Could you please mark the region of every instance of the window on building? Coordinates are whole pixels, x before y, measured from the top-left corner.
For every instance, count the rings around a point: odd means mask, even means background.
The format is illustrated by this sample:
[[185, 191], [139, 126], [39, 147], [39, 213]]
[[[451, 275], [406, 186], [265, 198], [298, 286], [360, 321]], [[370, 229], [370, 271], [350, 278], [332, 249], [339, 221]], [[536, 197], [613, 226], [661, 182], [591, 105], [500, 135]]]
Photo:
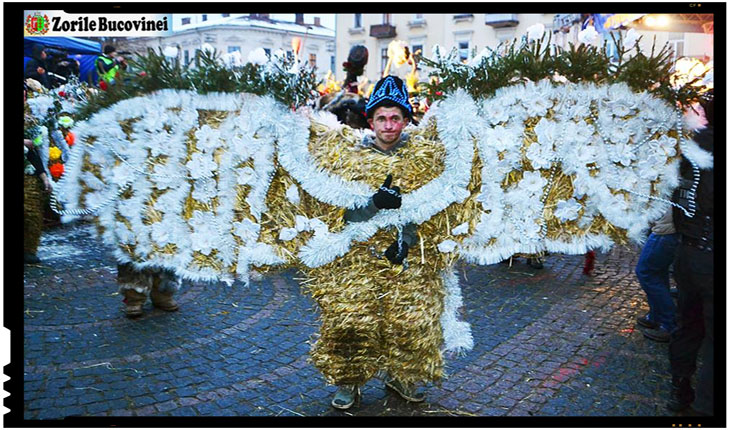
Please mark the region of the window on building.
[[684, 33], [680, 33], [670, 32], [668, 35], [668, 43], [673, 51], [673, 55], [672, 62], [673, 62], [684, 56]]
[[290, 61], [294, 59], [294, 56], [293, 51], [289, 50], [286, 51], [286, 56], [287, 60], [291, 60]]
[[222, 17], [229, 17], [230, 15], [230, 13], [224, 13], [220, 15], [222, 15]]
[[312, 53], [310, 53], [309, 56], [309, 65], [311, 68], [315, 68], [317, 64], [316, 58], [316, 54]]
[[227, 52], [230, 53], [237, 51], [241, 52], [240, 46], [228, 46], [227, 48]]
[[269, 48], [264, 48], [264, 50], [268, 58], [271, 58], [271, 49]]
[[469, 55], [469, 41], [459, 41], [458, 43], [458, 47], [459, 57], [462, 62], [464, 62], [468, 61]]
[[186, 50], [184, 52], [184, 63], [185, 65], [189, 64], [190, 60], [189, 52], [190, 51]]
[[[411, 48], [411, 52], [414, 57], [417, 54], [423, 55], [424, 54], [423, 49], [423, 45], [424, 44], [421, 43], [417, 44], [413, 44]], [[420, 64], [421, 63], [417, 63], [417, 70], [421, 70]]]
[[390, 24], [391, 22], [391, 14], [383, 14], [383, 24]]
[[354, 28], [361, 28], [362, 26], [362, 14], [354, 14]]
[[181, 23], [182, 25], [186, 25], [190, 24], [191, 20], [191, 18], [189, 17], [185, 18], [182, 18]]
[[381, 63], [380, 72], [381, 76], [383, 72], [384, 71], [388, 61], [388, 51], [387, 47], [381, 49]]
[[335, 70], [335, 56], [331, 56], [330, 59], [330, 70], [334, 72]]
[[207, 14], [203, 14], [202, 17], [202, 21], [207, 21]]
[[424, 18], [423, 19], [423, 14], [414, 14], [414, 20], [419, 21], [423, 20]]

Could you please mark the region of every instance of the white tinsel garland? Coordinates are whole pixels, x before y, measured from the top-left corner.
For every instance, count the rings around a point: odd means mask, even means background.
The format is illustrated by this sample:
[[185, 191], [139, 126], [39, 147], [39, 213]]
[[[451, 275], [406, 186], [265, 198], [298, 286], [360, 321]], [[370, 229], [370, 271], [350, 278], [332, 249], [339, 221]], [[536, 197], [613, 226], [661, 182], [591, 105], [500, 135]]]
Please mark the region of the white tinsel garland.
[[[590, 234], [563, 242], [544, 238], [542, 234], [543, 193], [547, 193], [552, 185], [553, 168], [573, 177], [574, 198], [557, 202], [555, 215], [564, 221], [577, 220], [580, 225], [589, 225], [593, 217], [600, 213], [609, 222], [626, 230], [630, 239], [640, 242], [649, 222], [661, 216], [667, 205], [658, 199], [666, 198], [677, 184], [676, 161], [667, 164], [667, 158], [676, 154], [677, 140], [663, 136], [656, 140], [649, 140], [656, 131], [665, 132], [676, 126], [674, 111], [664, 102], [645, 93], [635, 94], [624, 84], [606, 86], [567, 84], [555, 87], [547, 80], [502, 89], [481, 105], [482, 128], [478, 144], [479, 154], [483, 162], [481, 193], [479, 197], [484, 213], [473, 234], [462, 242], [458, 253], [468, 261], [483, 264], [495, 263], [516, 253], [534, 253], [544, 251], [579, 254], [594, 248], [608, 249], [613, 241], [607, 236]], [[525, 154], [535, 172], [526, 170], [521, 181], [505, 191], [501, 186], [509, 172], [525, 170], [519, 152], [525, 119], [542, 117], [534, 129], [538, 141], [530, 145]], [[656, 180], [656, 193], [653, 199], [638, 194], [650, 195], [650, 180]], [[599, 110], [593, 127], [585, 119], [591, 117], [591, 108]], [[629, 198], [612, 190], [624, 190], [631, 194]], [[549, 108], [554, 112], [552, 119], [544, 118]], [[587, 197], [586, 203], [579, 203], [576, 198]]]
[[[165, 267], [173, 270], [179, 275], [194, 280], [232, 280], [229, 275], [217, 271], [210, 267], [193, 266], [193, 250], [209, 257], [215, 249], [216, 258], [224, 268], [238, 262], [237, 275], [246, 281], [250, 264], [277, 264], [283, 262], [267, 245], [249, 241], [238, 250], [234, 237], [239, 230], [233, 228], [233, 206], [240, 169], [235, 166], [244, 161], [252, 159], [254, 176], [247, 201], [256, 220], [266, 211], [265, 198], [274, 168], [274, 134], [267, 131], [276, 120], [273, 116], [244, 114], [243, 112], [272, 112], [273, 99], [247, 95], [219, 94], [200, 95], [184, 91], [165, 90], [141, 98], [126, 100], [98, 113], [88, 121], [76, 125], [78, 151], [73, 151], [56, 198], [66, 204], [67, 214], [63, 221], [70, 220], [78, 208], [78, 199], [84, 186], [94, 191], [86, 194], [86, 207], [97, 205], [100, 224], [105, 228], [103, 241], [114, 248], [115, 257], [121, 262], [129, 262], [139, 269], [147, 267]], [[196, 211], [188, 222], [181, 217], [184, 202], [190, 191], [195, 198], [204, 203], [216, 196], [219, 203], [215, 212]], [[198, 110], [231, 111], [218, 130], [198, 128]], [[162, 221], [147, 225], [144, 221], [144, 207], [154, 190], [165, 191], [157, 200], [154, 208], [163, 214]], [[85, 153], [98, 166], [102, 179], [80, 171]], [[184, 163], [189, 152], [185, 140], [189, 130], [193, 130], [199, 145], [190, 162]], [[174, 243], [179, 251], [174, 255], [152, 254], [154, 245], [160, 248]], [[164, 155], [167, 161], [153, 170], [148, 163], [149, 157]], [[119, 199], [119, 194], [128, 184], [133, 193], [130, 199]], [[118, 124], [133, 119], [129, 138]], [[119, 247], [125, 244], [134, 246], [136, 256], [134, 260], [125, 249]], [[129, 227], [117, 221], [117, 216], [124, 218]], [[238, 150], [241, 143], [245, 144], [245, 150]]]
[[[353, 241], [365, 241], [374, 235], [379, 229], [411, 223], [420, 224], [455, 202], [461, 202], [469, 196], [467, 188], [470, 179], [473, 156], [472, 136], [476, 130], [472, 127], [477, 124], [476, 107], [473, 100], [464, 91], [460, 90], [441, 102], [438, 108], [433, 108], [440, 139], [446, 150], [444, 171], [435, 179], [411, 193], [403, 194], [401, 208], [396, 210], [380, 211], [368, 221], [348, 224], [341, 232], [317, 235], [311, 238], [300, 250], [299, 257], [304, 264], [310, 267], [318, 267], [334, 260], [348, 251]], [[315, 169], [316, 164], [306, 150], [306, 146], [297, 148], [285, 141], [280, 147], [279, 157], [283, 166], [302, 187], [320, 201], [350, 208], [347, 203], [358, 201], [357, 206], [364, 206], [376, 191], [363, 183], [363, 194], [355, 195], [355, 185], [346, 183], [340, 188], [345, 181], [333, 175]], [[286, 163], [282, 151], [289, 153], [299, 152], [298, 157], [286, 157]], [[332, 197], [339, 187], [341, 200]]]
[[458, 354], [463, 353], [473, 348], [473, 339], [470, 324], [464, 321], [460, 321], [458, 317], [458, 309], [463, 306], [463, 299], [458, 277], [453, 266], [444, 270], [442, 274], [446, 291], [446, 295], [444, 301], [444, 309], [440, 318], [444, 339], [444, 343], [443, 347], [444, 351], [454, 352]]
[[[574, 221], [585, 228], [598, 213], [615, 226], [627, 229], [629, 238], [639, 241], [649, 221], [658, 218], [667, 209], [665, 199], [678, 183], [676, 158], [678, 143], [664, 135], [653, 140], [655, 132], [665, 133], [675, 125], [674, 112], [665, 103], [645, 93], [633, 94], [626, 85], [567, 84], [556, 87], [547, 81], [505, 88], [478, 105], [461, 89], [428, 112], [436, 120], [439, 136], [447, 152], [443, 174], [419, 189], [404, 195], [401, 209], [380, 212], [366, 222], [347, 224], [343, 230], [334, 234], [312, 220], [302, 220], [298, 228], [280, 230], [280, 240], [290, 240], [301, 231], [315, 231], [315, 235], [299, 250], [299, 259], [309, 267], [319, 267], [345, 254], [354, 241], [366, 241], [381, 229], [424, 222], [453, 203], [467, 198], [475, 136], [483, 168], [479, 201], [484, 209], [475, 229], [461, 243], [446, 241], [438, 245], [440, 252], [458, 252], [465, 260], [489, 265], [517, 253], [556, 252], [581, 253], [594, 248], [608, 249], [613, 243], [608, 236], [591, 234], [562, 241], [546, 239], [542, 218], [545, 194], [550, 190], [552, 178], [559, 169], [573, 179], [574, 196], [555, 202], [555, 215], [563, 221]], [[211, 256], [213, 251], [224, 268], [238, 262], [237, 277], [248, 280], [248, 264], [282, 261], [271, 249], [255, 240], [259, 230], [254, 226], [232, 222], [236, 184], [251, 186], [246, 200], [256, 221], [266, 212], [265, 199], [275, 168], [273, 155], [298, 184], [286, 190], [289, 201], [299, 200], [299, 187], [322, 202], [351, 209], [365, 205], [375, 190], [366, 184], [347, 180], [320, 168], [308, 151], [310, 120], [300, 112], [293, 112], [269, 97], [223, 94], [201, 95], [184, 91], [166, 90], [137, 99], [126, 100], [96, 114], [90, 121], [79, 123], [75, 129], [80, 148], [72, 152], [57, 196], [72, 210], [77, 208], [82, 184], [92, 191], [86, 194], [86, 206], [98, 208], [106, 244], [128, 242], [143, 259], [155, 246], [178, 243], [179, 254], [135, 262], [138, 267], [174, 265], [176, 272], [190, 278], [212, 280], [225, 276], [208, 268], [191, 268], [192, 250]], [[525, 120], [540, 117], [534, 129], [537, 139], [523, 154], [537, 171], [524, 171], [521, 180], [504, 191], [501, 185], [511, 171], [524, 170], [522, 154]], [[215, 214], [198, 214], [189, 222], [179, 217], [189, 192], [203, 204], [216, 197], [219, 204]], [[162, 222], [144, 225], [141, 209], [154, 190], [163, 191], [154, 207], [163, 214]], [[233, 112], [217, 127], [198, 126], [198, 109]], [[710, 166], [712, 158], [692, 142], [682, 142], [681, 151], [702, 166]], [[102, 180], [80, 170], [84, 154], [101, 169]], [[188, 155], [185, 134], [194, 131], [198, 151]], [[148, 158], [164, 155], [168, 161], [150, 168]], [[134, 194], [131, 199], [114, 201], [128, 185]], [[454, 236], [470, 233], [468, 223], [453, 230]], [[119, 123], [133, 118], [129, 138]], [[132, 261], [125, 250], [116, 249], [120, 261]], [[253, 160], [253, 167], [235, 167], [245, 160]], [[115, 220], [118, 212], [132, 228]], [[245, 242], [237, 247], [234, 236]], [[648, 185], [654, 180], [654, 195]]]

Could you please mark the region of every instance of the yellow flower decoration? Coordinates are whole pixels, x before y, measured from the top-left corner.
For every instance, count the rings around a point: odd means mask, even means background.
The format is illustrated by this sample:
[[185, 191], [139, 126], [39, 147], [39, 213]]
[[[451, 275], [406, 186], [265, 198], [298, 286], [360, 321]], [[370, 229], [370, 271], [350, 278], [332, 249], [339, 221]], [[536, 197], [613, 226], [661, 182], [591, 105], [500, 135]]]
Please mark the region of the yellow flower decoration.
[[55, 147], [50, 147], [49, 152], [50, 160], [54, 161], [60, 159], [62, 152], [59, 148]]

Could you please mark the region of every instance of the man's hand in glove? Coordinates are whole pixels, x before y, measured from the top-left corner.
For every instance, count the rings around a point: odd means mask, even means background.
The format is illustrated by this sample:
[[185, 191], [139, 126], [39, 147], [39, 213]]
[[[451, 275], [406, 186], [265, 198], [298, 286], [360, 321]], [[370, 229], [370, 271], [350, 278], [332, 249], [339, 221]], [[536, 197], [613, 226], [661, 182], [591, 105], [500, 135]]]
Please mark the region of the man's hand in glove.
[[384, 254], [389, 261], [394, 264], [402, 264], [404, 259], [407, 257], [409, 247], [407, 243], [403, 242], [401, 244], [401, 251], [402, 252], [398, 253], [398, 241], [396, 240], [387, 249]]
[[396, 209], [401, 207], [401, 199], [400, 188], [396, 186], [391, 187], [392, 179], [392, 175], [389, 174], [380, 188], [378, 192], [373, 195], [373, 202], [378, 209]]

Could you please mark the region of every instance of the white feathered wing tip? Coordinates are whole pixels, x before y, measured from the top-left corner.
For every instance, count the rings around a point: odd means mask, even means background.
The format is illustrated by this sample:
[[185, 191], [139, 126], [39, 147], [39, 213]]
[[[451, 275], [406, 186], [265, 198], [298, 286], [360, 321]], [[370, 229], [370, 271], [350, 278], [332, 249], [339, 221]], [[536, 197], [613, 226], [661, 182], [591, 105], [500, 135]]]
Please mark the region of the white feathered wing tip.
[[680, 148], [683, 156], [697, 165], [700, 169], [707, 170], [712, 169], [714, 161], [713, 154], [703, 149], [693, 140], [688, 140], [683, 142]]
[[470, 323], [457, 320], [458, 310], [463, 304], [463, 299], [458, 277], [455, 273], [453, 268], [448, 268], [442, 274], [446, 291], [446, 296], [444, 300], [444, 308], [441, 318], [441, 322], [444, 341], [443, 351], [458, 355], [462, 355], [473, 348], [474, 344]]

